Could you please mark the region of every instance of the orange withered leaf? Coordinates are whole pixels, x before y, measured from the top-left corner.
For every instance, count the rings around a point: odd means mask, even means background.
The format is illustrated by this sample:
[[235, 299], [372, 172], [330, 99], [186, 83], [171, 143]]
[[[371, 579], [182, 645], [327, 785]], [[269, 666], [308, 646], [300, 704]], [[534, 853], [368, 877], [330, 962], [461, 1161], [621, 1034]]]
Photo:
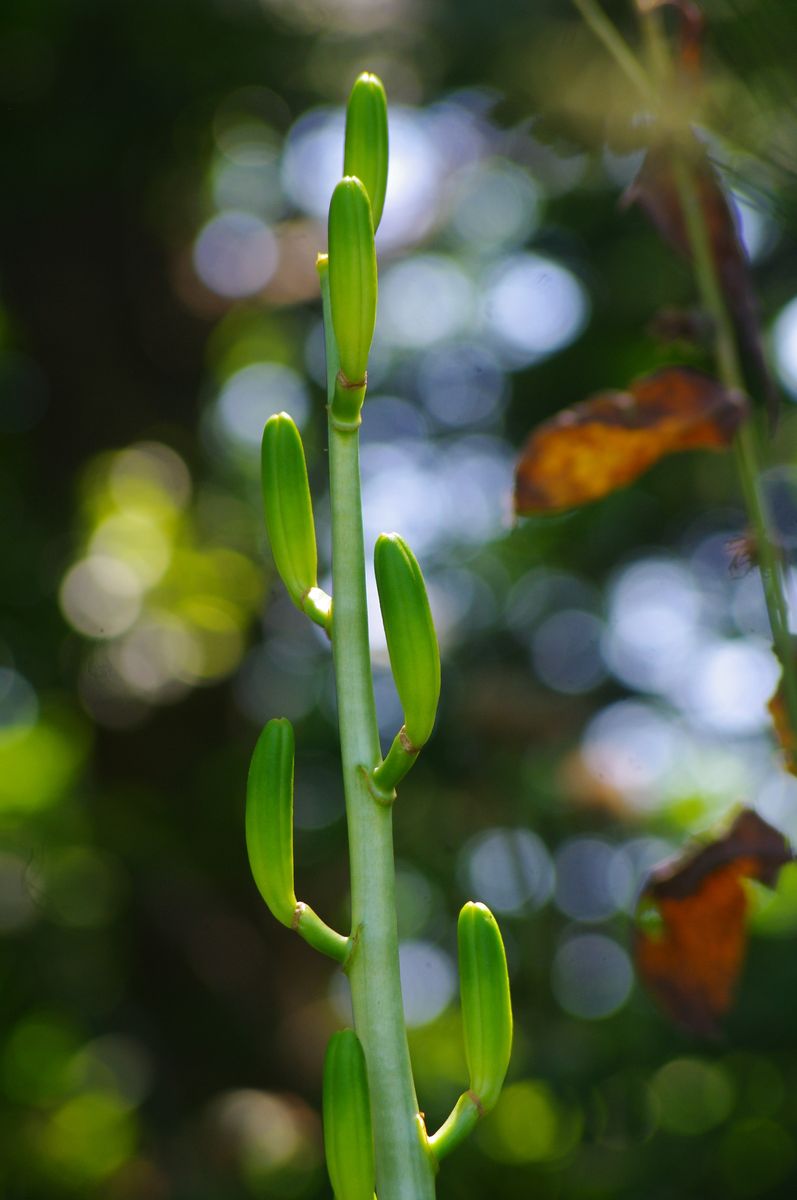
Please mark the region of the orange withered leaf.
[[691, 245], [684, 213], [680, 200], [674, 167], [675, 156], [679, 155], [688, 171], [703, 215], [715, 264], [725, 298], [742, 343], [762, 383], [766, 396], [770, 426], [774, 428], [778, 416], [779, 396], [763, 350], [757, 304], [746, 254], [739, 237], [735, 220], [721, 182], [704, 148], [695, 136], [690, 136], [687, 141], [674, 145], [668, 142], [660, 142], [649, 149], [638, 174], [623, 197], [623, 208], [638, 202], [663, 239], [686, 259], [692, 259]]
[[794, 858], [785, 837], [750, 809], [742, 810], [726, 835], [677, 860], [655, 868], [645, 882], [640, 899], [640, 912], [659, 916], [658, 928], [637, 928], [634, 951], [638, 974], [661, 1007], [676, 1023], [697, 1034], [707, 1036], [717, 1033], [719, 1020], [729, 1008], [746, 949], [748, 900], [742, 881], [750, 878], [774, 887], [780, 868]]
[[633, 383], [627, 391], [605, 391], [563, 411], [534, 430], [525, 445], [516, 472], [515, 509], [521, 515], [560, 511], [587, 503], [630, 483], [666, 454], [697, 448], [723, 449], [729, 445], [748, 409], [743, 395], [728, 390], [705, 373], [687, 367], [666, 367]]

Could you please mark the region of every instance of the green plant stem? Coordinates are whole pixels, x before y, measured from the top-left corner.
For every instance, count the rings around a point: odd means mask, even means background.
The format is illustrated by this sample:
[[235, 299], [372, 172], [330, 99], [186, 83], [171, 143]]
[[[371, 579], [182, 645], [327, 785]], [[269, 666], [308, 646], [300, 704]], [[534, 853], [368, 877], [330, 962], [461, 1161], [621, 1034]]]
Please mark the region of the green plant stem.
[[[764, 595], [776, 653], [782, 667], [788, 715], [792, 731], [797, 731], [797, 678], [789, 628], [788, 611], [781, 565], [771, 537], [772, 520], [764, 490], [760, 486], [761, 469], [755, 427], [751, 417], [744, 421], [735, 439], [736, 462], [748, 513], [754, 529]], [[703, 304], [715, 324], [718, 373], [723, 384], [729, 389], [744, 393], [745, 387], [733, 326], [720, 285], [705, 219], [688, 162], [676, 151], [674, 155], [675, 178], [693, 257], [695, 275]]]
[[573, 5], [579, 12], [587, 25], [602, 43], [634, 87], [648, 100], [654, 100], [654, 93], [644, 68], [629, 45], [595, 0], [572, 0]]
[[[750, 419], [742, 424], [735, 441], [737, 467], [747, 510], [755, 532], [763, 590], [776, 654], [782, 667], [787, 709], [792, 732], [797, 737], [797, 671], [790, 639], [787, 605], [781, 566], [770, 532], [773, 523], [764, 491], [760, 485], [760, 459], [755, 430]], [[723, 294], [699, 197], [685, 155], [674, 152], [674, 167], [676, 183], [694, 263], [694, 273], [703, 304], [715, 324], [718, 373], [727, 389], [746, 392], [733, 323]], [[573, 0], [586, 22], [642, 94], [655, 100], [656, 91], [638, 60], [613, 24], [594, 0]], [[651, 69], [661, 85], [672, 77], [657, 12], [649, 11], [642, 14], [643, 31]]]
[[680, 91], [676, 95], [672, 87], [673, 77], [673, 64], [664, 35], [661, 13], [652, 8], [644, 7], [637, 1], [637, 5], [647, 61], [648, 81], [656, 99], [660, 116], [665, 108], [665, 98], [676, 101], [676, 111], [680, 110], [682, 97]]
[[[362, 384], [355, 384], [345, 383], [339, 371], [335, 377], [330, 406], [330, 410], [335, 419], [336, 428], [346, 431], [356, 431], [361, 424], [360, 409], [364, 401], [366, 387]], [[356, 416], [351, 416], [352, 410], [356, 411]]]
[[[380, 758], [368, 635], [359, 462], [358, 430], [338, 429], [330, 414], [329, 433], [330, 487], [332, 518], [333, 589], [332, 641], [338, 700], [340, 736], [349, 839], [352, 910], [352, 948], [346, 967], [351, 986], [355, 1025], [365, 1053], [371, 1100], [376, 1160], [377, 1190], [380, 1200], [428, 1200], [434, 1196], [434, 1162], [424, 1140], [412, 1075], [400, 987], [391, 806], [378, 803], [369, 789], [367, 774]], [[337, 355], [331, 328], [326, 262], [319, 262], [327, 346], [330, 407], [334, 396]]]
[[294, 916], [293, 926], [296, 931], [311, 947], [341, 963], [345, 961], [350, 949], [350, 940], [339, 934], [326, 924], [309, 906], [302, 902], [298, 902]]
[[429, 1138], [429, 1147], [438, 1162], [454, 1150], [461, 1142], [467, 1138], [479, 1121], [482, 1114], [478, 1101], [470, 1091], [461, 1095], [451, 1113], [439, 1130]]
[[329, 633], [331, 629], [332, 611], [331, 597], [318, 587], [314, 587], [305, 595], [302, 601], [302, 610], [312, 621]]
[[396, 736], [385, 759], [380, 763], [372, 773], [373, 782], [378, 789], [388, 793], [393, 791], [411, 768], [417, 759], [420, 751], [416, 749], [409, 749], [402, 738], [404, 726]]

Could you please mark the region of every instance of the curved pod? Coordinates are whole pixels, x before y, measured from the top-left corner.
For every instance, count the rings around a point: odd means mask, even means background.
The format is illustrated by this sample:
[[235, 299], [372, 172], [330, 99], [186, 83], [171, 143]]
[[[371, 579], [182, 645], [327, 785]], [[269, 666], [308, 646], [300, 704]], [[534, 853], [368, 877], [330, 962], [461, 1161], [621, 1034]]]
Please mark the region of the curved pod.
[[373, 1200], [375, 1181], [374, 1152], [365, 1057], [360, 1041], [353, 1030], [347, 1029], [332, 1035], [325, 1057], [323, 1085], [323, 1122], [325, 1153], [329, 1175], [336, 1200]]
[[388, 170], [388, 122], [386, 97], [383, 85], [377, 76], [366, 72], [360, 75], [353, 86], [347, 106], [344, 159], [344, 176], [355, 176], [361, 180], [370, 199], [374, 231], [379, 227], [386, 194]]
[[269, 417], [264, 429], [261, 450], [261, 481], [266, 527], [276, 567], [294, 603], [301, 609], [305, 598], [317, 584], [317, 551], [312, 504], [303, 445], [299, 431], [291, 417], [285, 412]]
[[282, 718], [269, 721], [258, 739], [251, 762], [247, 785], [246, 818], [246, 843], [251, 870], [260, 894], [276, 919], [289, 928], [293, 927], [297, 906], [294, 888], [293, 815], [294, 737], [291, 722]]
[[377, 295], [377, 269], [371, 206], [366, 189], [358, 178], [346, 177], [337, 184], [330, 203], [328, 225], [330, 299], [332, 319], [341, 370], [346, 386], [361, 388], [364, 384], [376, 317]]
[[509, 984], [504, 946], [498, 926], [490, 910], [484, 904], [469, 902], [462, 907], [458, 922], [458, 948], [463, 1031], [470, 1089], [484, 1113], [492, 1108], [498, 1099], [511, 1055], [513, 1025]]
[[433, 729], [440, 692], [440, 663], [439, 648], [425, 585], [420, 568], [411, 550], [397, 533], [379, 535], [375, 546], [374, 561], [378, 593], [392, 671], [404, 713], [406, 736], [414, 751], [425, 745]]

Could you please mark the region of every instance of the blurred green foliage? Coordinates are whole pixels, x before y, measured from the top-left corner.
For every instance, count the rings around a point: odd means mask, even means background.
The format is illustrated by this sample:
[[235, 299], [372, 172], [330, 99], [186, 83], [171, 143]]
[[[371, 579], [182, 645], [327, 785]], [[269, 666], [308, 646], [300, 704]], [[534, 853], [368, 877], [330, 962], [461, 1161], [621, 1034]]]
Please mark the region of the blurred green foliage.
[[[632, 980], [628, 954], [634, 886], [651, 860], [744, 800], [797, 834], [797, 796], [773, 749], [762, 705], [773, 676], [755, 575], [731, 577], [723, 543], [743, 522], [730, 458], [694, 456], [664, 462], [633, 488], [572, 516], [509, 526], [512, 457], [532, 423], [566, 405], [671, 359], [709, 365], [704, 347], [660, 345], [647, 328], [661, 307], [694, 303], [689, 272], [617, 198], [633, 174], [641, 137], [636, 97], [567, 5], [341, 0], [5, 0], [0, 18], [3, 186], [0, 190], [0, 515], [3, 550], [0, 661], [0, 1190], [7, 1200], [229, 1200], [327, 1196], [319, 1124], [321, 1067], [327, 1035], [346, 1021], [341, 979], [265, 914], [246, 867], [242, 808], [249, 752], [265, 719], [285, 714], [301, 726], [296, 835], [301, 892], [331, 922], [347, 881], [328, 649], [273, 588], [258, 498], [257, 438], [267, 415], [286, 406], [302, 426], [316, 496], [325, 494], [325, 437], [314, 255], [323, 242], [327, 145], [339, 142], [340, 105], [360, 69], [378, 70], [399, 113], [391, 154], [401, 163], [383, 218], [381, 310], [364, 429], [368, 535], [395, 527], [417, 548], [443, 639], [442, 713], [429, 749], [404, 786], [395, 821], [412, 1046], [421, 1101], [432, 1125], [444, 1117], [466, 1079], [452, 976], [457, 909], [473, 894], [501, 913], [513, 983], [517, 1033], [508, 1086], [494, 1113], [446, 1168], [440, 1196], [599, 1200], [792, 1196], [797, 1180], [797, 1065], [794, 871], [784, 871], [778, 896], [757, 895], [750, 960], [724, 1042], [705, 1045], [669, 1027]], [[766, 329], [797, 291], [794, 70], [797, 59], [797, 10], [774, 1], [706, 0], [712, 147], [744, 206]], [[772, 455], [786, 545], [793, 528], [795, 421], [787, 411]], [[787, 385], [795, 356], [784, 324], [771, 344]], [[633, 38], [630, 3], [605, 6]], [[397, 698], [380, 688], [387, 730]]]

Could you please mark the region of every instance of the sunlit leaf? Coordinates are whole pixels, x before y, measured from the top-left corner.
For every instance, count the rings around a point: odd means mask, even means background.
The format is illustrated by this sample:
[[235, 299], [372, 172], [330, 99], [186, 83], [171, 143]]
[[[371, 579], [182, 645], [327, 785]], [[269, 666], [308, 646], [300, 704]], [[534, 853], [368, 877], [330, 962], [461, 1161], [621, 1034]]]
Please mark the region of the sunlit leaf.
[[605, 391], [563, 411], [537, 428], [526, 443], [516, 472], [515, 510], [522, 515], [563, 510], [593, 501], [633, 481], [662, 457], [678, 451], [699, 448], [727, 448], [746, 413], [748, 403], [741, 394], [729, 391], [709, 376], [691, 368], [667, 367], [635, 382], [625, 391]]
[[730, 1006], [746, 949], [748, 900], [742, 880], [751, 878], [773, 888], [781, 866], [794, 859], [785, 837], [751, 810], [742, 810], [726, 835], [653, 870], [642, 889], [639, 920], [635, 940], [635, 957], [638, 974], [661, 1007], [678, 1024], [702, 1036], [715, 1034], [720, 1019]]

